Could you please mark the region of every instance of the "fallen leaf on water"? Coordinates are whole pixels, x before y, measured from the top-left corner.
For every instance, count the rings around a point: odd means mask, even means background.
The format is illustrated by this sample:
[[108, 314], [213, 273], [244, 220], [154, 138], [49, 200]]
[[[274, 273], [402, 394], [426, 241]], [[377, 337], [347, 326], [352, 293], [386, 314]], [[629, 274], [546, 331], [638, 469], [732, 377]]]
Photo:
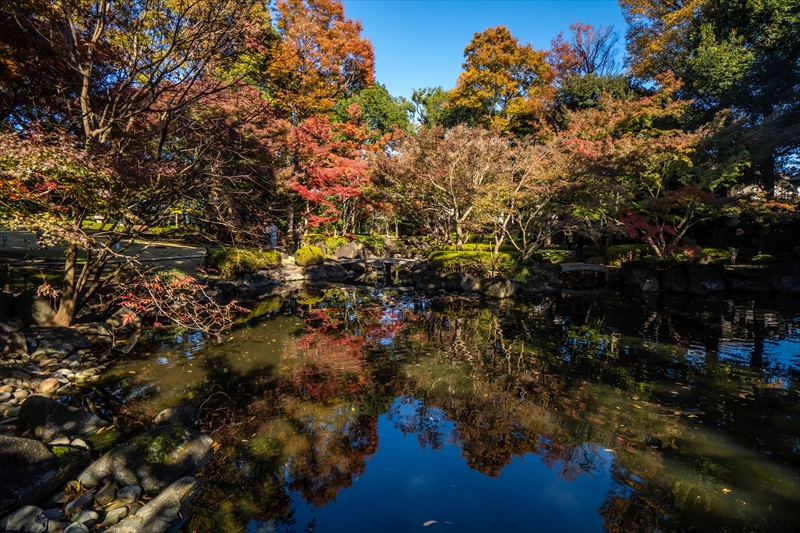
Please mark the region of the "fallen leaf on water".
[[638, 405], [634, 404], [634, 408], [635, 407], [639, 409], [642, 409], [642, 407]]
[[429, 526], [438, 522], [435, 520], [430, 520], [423, 523], [424, 528], [425, 527]]
[[731, 490], [727, 488], [723, 488], [722, 491], [724, 493], [730, 493], [731, 491]]

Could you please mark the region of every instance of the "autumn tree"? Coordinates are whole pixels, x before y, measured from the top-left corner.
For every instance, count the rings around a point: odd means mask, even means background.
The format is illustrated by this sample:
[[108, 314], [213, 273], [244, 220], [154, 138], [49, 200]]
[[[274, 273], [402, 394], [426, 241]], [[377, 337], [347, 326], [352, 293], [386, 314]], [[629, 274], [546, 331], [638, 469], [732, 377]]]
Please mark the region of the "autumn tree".
[[551, 42], [551, 48], [547, 52], [547, 60], [553, 69], [557, 80], [561, 81], [571, 76], [604, 76], [616, 74], [619, 64], [616, 58], [617, 52], [615, 48], [619, 40], [619, 34], [611, 27], [606, 25], [595, 29], [592, 25], [576, 22], [569, 26], [572, 33], [570, 40], [566, 40], [562, 31]]
[[385, 156], [374, 169], [375, 179], [394, 203], [404, 206], [404, 214], [445, 242], [453, 242], [460, 251], [470, 232], [481, 225], [479, 205], [491, 189], [504, 179], [507, 171], [510, 147], [507, 139], [482, 127], [459, 125], [449, 130], [436, 126], [406, 138], [393, 154]]
[[330, 113], [338, 101], [374, 84], [374, 54], [371, 42], [361, 35], [362, 29], [360, 21], [353, 21], [345, 16], [343, 3], [339, 0], [277, 0], [276, 5], [276, 25], [280, 38], [274, 57], [263, 76], [268, 89], [274, 96], [276, 105], [287, 113], [289, 118], [297, 125], [309, 116]]
[[453, 121], [484, 125], [504, 132], [515, 131], [530, 131], [536, 129], [544, 119], [552, 94], [550, 84], [553, 75], [543, 52], [534, 50], [530, 44], [521, 44], [505, 26], [497, 26], [476, 34], [464, 50], [465, 61], [455, 87], [449, 94], [448, 112]]

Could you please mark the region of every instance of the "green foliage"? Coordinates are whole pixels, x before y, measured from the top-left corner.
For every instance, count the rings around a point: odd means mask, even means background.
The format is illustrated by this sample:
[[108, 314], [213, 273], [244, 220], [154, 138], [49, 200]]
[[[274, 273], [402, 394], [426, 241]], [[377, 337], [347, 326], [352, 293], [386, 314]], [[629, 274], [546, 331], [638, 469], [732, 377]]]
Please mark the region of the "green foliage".
[[730, 260], [730, 253], [727, 249], [707, 247], [700, 248], [705, 260], [704, 262], [716, 263], [721, 262], [726, 262]]
[[518, 270], [506, 274], [507, 277], [512, 280], [523, 285], [540, 285], [546, 281], [549, 276], [544, 271], [532, 268], [523, 267]]
[[325, 257], [321, 249], [315, 246], [305, 246], [302, 248], [298, 249], [295, 255], [295, 260], [297, 265], [303, 267], [318, 265], [324, 263]]
[[213, 250], [209, 259], [210, 266], [216, 269], [221, 277], [230, 277], [239, 272], [250, 272], [268, 269], [278, 266], [281, 262], [281, 257], [279, 252], [228, 248], [230, 249], [218, 248]]
[[538, 253], [541, 257], [554, 263], [559, 263], [568, 261], [574, 259], [574, 253], [570, 250], [562, 248], [543, 248]]
[[626, 244], [622, 245], [616, 245], [608, 247], [606, 253], [609, 264], [618, 264], [632, 259], [635, 260], [641, 260], [652, 254], [652, 248], [646, 244]]
[[764, 265], [772, 263], [774, 261], [774, 257], [769, 254], [760, 254], [753, 256], [750, 260], [751, 263]]
[[346, 122], [350, 120], [349, 108], [353, 105], [358, 105], [361, 111], [361, 118], [371, 129], [386, 133], [391, 132], [395, 125], [405, 132], [409, 130], [409, 115], [413, 110], [413, 106], [408, 101], [401, 97], [392, 97], [384, 85], [376, 84], [338, 102], [334, 108], [333, 119], [338, 122]]
[[333, 237], [320, 234], [308, 234], [303, 238], [303, 242], [307, 244], [317, 246], [320, 244], [324, 244], [327, 254], [330, 255], [334, 253], [342, 246], [352, 241], [345, 237]]
[[506, 253], [494, 254], [482, 251], [438, 251], [431, 254], [429, 259], [432, 268], [441, 275], [456, 273], [480, 275], [485, 275], [491, 270], [495, 269], [502, 263], [513, 259], [511, 255]]
[[360, 243], [370, 252], [378, 256], [382, 256], [385, 250], [385, 238], [380, 235], [358, 235], [357, 238]]
[[[493, 252], [494, 248], [494, 244], [471, 243], [462, 245], [462, 251], [472, 251]], [[432, 252], [441, 251], [457, 251], [457, 247], [454, 245], [443, 245], [435, 248]], [[513, 254], [517, 251], [512, 245], [502, 245], [499, 251]]]

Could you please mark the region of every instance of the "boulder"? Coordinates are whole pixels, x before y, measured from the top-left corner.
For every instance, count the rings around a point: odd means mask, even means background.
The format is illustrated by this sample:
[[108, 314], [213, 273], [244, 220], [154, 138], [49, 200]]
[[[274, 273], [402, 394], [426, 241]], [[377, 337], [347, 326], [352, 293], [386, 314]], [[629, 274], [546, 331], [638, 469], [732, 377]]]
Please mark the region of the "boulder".
[[691, 266], [688, 275], [688, 281], [687, 290], [689, 293], [701, 295], [724, 290], [726, 288], [724, 280], [717, 270], [707, 265], [698, 265]]
[[775, 291], [785, 293], [798, 295], [800, 292], [800, 260], [797, 260], [789, 262], [777, 263], [770, 266], [767, 272], [766, 281]]
[[197, 431], [179, 426], [162, 426], [151, 430], [113, 449], [83, 471], [77, 479], [89, 488], [100, 486], [113, 481], [121, 486], [140, 485], [145, 492], [152, 494], [159, 492], [181, 477], [193, 474], [205, 464], [213, 453], [213, 439]]
[[757, 292], [770, 292], [772, 288], [769, 283], [761, 281], [741, 279], [727, 279], [727, 288], [734, 291]]
[[304, 269], [304, 279], [311, 281], [324, 281], [328, 279], [328, 275], [326, 269], [324, 265], [317, 265], [313, 266], [310, 266]]
[[49, 447], [37, 440], [5, 436], [0, 436], [0, 508], [0, 516], [21, 505], [38, 502], [59, 485], [66, 481], [83, 463], [86, 457], [83, 453], [67, 448], [54, 448], [60, 455], [56, 455]]
[[83, 335], [75, 329], [64, 327], [51, 327], [49, 328], [32, 328], [28, 330], [28, 334], [37, 344], [37, 348], [33, 355], [41, 355], [61, 357], [65, 357], [75, 350], [88, 348], [92, 348], [92, 343]]
[[460, 289], [465, 292], [476, 293], [480, 293], [482, 289], [483, 285], [483, 278], [477, 276], [471, 275], [466, 275], [461, 279]]
[[46, 533], [48, 530], [48, 519], [44, 514], [42, 509], [29, 505], [21, 508], [10, 514], [4, 521], [3, 531], [33, 533]]
[[443, 288], [447, 291], [461, 291], [461, 284], [463, 279], [463, 275], [459, 273], [455, 273], [447, 276], [442, 279]]
[[23, 292], [15, 297], [13, 301], [14, 314], [19, 316], [26, 327], [37, 326], [45, 326], [51, 323], [56, 313], [51, 299], [39, 296], [37, 287]]
[[156, 427], [172, 425], [176, 425], [188, 428], [195, 428], [199, 422], [200, 412], [199, 407], [182, 404], [177, 406], [166, 409], [157, 414], [154, 420], [154, 426]]
[[105, 325], [112, 330], [117, 332], [128, 331], [134, 329], [140, 329], [142, 325], [141, 319], [137, 314], [132, 321], [125, 323], [125, 317], [134, 311], [134, 310], [124, 306], [120, 306], [110, 314], [105, 321]]
[[685, 293], [687, 288], [686, 276], [683, 269], [679, 267], [673, 267], [661, 273], [661, 286], [662, 290]]
[[329, 280], [334, 281], [341, 281], [346, 279], [348, 274], [346, 269], [340, 264], [333, 262], [327, 261], [323, 266]]
[[13, 293], [4, 291], [0, 291], [0, 321], [4, 321], [9, 319], [15, 315], [14, 306], [14, 297]]
[[173, 483], [134, 514], [106, 530], [107, 533], [165, 533], [177, 531], [186, 518], [186, 507], [202, 485], [196, 478], [184, 477]]
[[113, 337], [110, 329], [105, 324], [98, 322], [77, 324], [72, 327], [87, 339], [93, 345], [109, 345], [113, 343]]
[[504, 299], [513, 296], [520, 288], [521, 285], [503, 276], [496, 276], [485, 283], [482, 291], [484, 296], [497, 299]]
[[28, 398], [21, 408], [19, 414], [18, 425], [21, 431], [30, 431], [38, 439], [44, 442], [50, 442], [59, 437], [65, 436], [71, 438], [82, 437], [94, 434], [109, 423], [80, 409], [72, 407], [43, 396], [34, 395]]
[[660, 289], [660, 284], [658, 272], [648, 269], [634, 268], [630, 270], [629, 278], [629, 282], [638, 286], [644, 292], [658, 292]]
[[430, 265], [427, 261], [423, 261], [414, 264], [411, 277], [414, 284], [418, 284], [422, 282], [429, 281], [429, 279], [432, 275], [433, 271]]
[[28, 351], [27, 341], [25, 336], [19, 329], [16, 324], [4, 322], [0, 322], [0, 354], [11, 353], [26, 354]]
[[339, 247], [333, 255], [334, 258], [339, 259], [354, 259], [364, 257], [364, 247], [359, 241], [353, 241]]

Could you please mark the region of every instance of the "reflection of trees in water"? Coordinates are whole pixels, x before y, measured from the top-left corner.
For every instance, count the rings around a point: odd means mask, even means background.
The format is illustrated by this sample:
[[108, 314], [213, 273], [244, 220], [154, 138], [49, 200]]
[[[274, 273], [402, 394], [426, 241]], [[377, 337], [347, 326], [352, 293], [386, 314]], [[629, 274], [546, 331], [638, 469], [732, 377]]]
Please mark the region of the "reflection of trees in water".
[[[797, 398], [781, 396], [779, 389], [762, 387], [770, 372], [780, 371], [788, 384], [797, 379], [797, 369], [771, 369], [758, 354], [758, 339], [776, 339], [791, 332], [791, 322], [746, 303], [676, 300], [664, 307], [644, 299], [547, 298], [535, 303], [480, 304], [466, 299], [446, 299], [428, 307], [400, 297], [339, 291], [302, 311], [306, 326], [294, 345], [285, 346], [279, 378], [239, 407], [228, 436], [214, 435], [226, 445], [203, 475], [214, 480], [212, 492], [225, 499], [225, 489], [236, 494], [242, 511], [229, 509], [227, 521], [244, 527], [246, 517], [291, 517], [287, 488], [317, 507], [327, 504], [364, 472], [367, 458], [377, 450], [377, 418], [383, 413], [405, 434], [415, 434], [421, 447], [436, 450], [455, 443], [469, 467], [494, 478], [515, 458], [533, 454], [566, 481], [609, 471], [614, 485], [600, 510], [608, 531], [666, 531], [708, 519], [731, 520], [729, 510], [717, 507], [708, 487], [719, 475], [722, 458], [693, 459], [692, 427], [700, 422], [717, 429], [724, 438], [748, 449], [768, 451], [797, 466], [797, 409], [787, 419], [787, 405], [797, 406]], [[750, 361], [717, 363], [721, 336], [731, 332], [741, 339], [755, 339]], [[662, 461], [670, 448], [670, 459], [683, 470], [674, 476]], [[766, 424], [779, 429], [775, 434], [754, 429]], [[611, 464], [602, 448], [613, 449]], [[703, 351], [700, 360], [686, 349]], [[286, 474], [289, 486], [280, 485]]]

